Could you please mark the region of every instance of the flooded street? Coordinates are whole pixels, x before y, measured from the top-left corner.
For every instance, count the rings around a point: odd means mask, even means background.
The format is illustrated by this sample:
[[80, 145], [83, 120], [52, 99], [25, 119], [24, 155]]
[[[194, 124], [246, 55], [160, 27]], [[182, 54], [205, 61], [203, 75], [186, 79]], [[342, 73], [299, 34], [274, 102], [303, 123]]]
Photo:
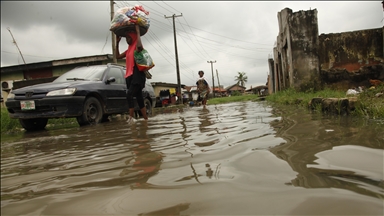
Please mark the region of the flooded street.
[[384, 179], [383, 175], [384, 141], [384, 123], [344, 117], [329, 117], [318, 114], [311, 114], [304, 110], [280, 111], [268, 106], [263, 102], [239, 102], [235, 103], [186, 108], [152, 116], [147, 123], [141, 120], [130, 126], [122, 119], [116, 118], [109, 122], [88, 127], [51, 130], [35, 133], [25, 133], [22, 138], [1, 143], [1, 215], [300, 215], [384, 215]]

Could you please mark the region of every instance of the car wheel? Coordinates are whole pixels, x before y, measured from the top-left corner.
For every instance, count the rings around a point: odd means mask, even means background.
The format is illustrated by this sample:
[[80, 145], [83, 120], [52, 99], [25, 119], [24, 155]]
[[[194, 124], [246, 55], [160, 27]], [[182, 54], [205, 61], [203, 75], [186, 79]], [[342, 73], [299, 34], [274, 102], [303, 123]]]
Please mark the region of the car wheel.
[[28, 131], [35, 131], [42, 130], [46, 127], [48, 120], [49, 119], [43, 118], [37, 118], [35, 119], [19, 119], [19, 121], [23, 128]]
[[82, 116], [77, 117], [78, 124], [81, 126], [86, 125], [97, 124], [101, 122], [103, 117], [103, 113], [101, 105], [98, 99], [97, 99], [93, 97], [88, 97], [90, 98], [87, 98], [84, 104]]
[[144, 98], [144, 104], [146, 108], [147, 116], [151, 116], [152, 114], [152, 104], [150, 100], [146, 98], [145, 100]]

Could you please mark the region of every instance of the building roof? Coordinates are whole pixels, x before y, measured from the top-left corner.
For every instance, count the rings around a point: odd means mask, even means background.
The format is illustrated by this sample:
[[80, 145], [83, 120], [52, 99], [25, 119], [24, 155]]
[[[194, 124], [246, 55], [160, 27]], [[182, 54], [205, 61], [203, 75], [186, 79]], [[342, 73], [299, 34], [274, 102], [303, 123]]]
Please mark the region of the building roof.
[[226, 92], [227, 90], [223, 88], [219, 87], [215, 87], [214, 89], [213, 87], [213, 91], [218, 92]]
[[13, 65], [11, 66], [1, 67], [1, 74], [14, 72], [15, 71], [19, 71], [35, 69], [46, 68], [57, 66], [74, 64], [83, 63], [89, 63], [97, 61], [102, 61], [109, 60], [113, 59], [113, 55], [109, 54], [105, 54], [103, 55], [99, 55], [89, 56], [79, 57], [64, 59], [54, 60], [50, 61], [40, 62], [25, 64]]
[[244, 86], [240, 86], [240, 85], [236, 83], [236, 84], [230, 86], [224, 89], [228, 90], [236, 86], [241, 88], [246, 89]]
[[251, 87], [252, 88], [245, 90], [248, 91], [259, 90], [264, 89], [268, 89], [268, 86], [264, 85], [259, 85], [261, 86]]

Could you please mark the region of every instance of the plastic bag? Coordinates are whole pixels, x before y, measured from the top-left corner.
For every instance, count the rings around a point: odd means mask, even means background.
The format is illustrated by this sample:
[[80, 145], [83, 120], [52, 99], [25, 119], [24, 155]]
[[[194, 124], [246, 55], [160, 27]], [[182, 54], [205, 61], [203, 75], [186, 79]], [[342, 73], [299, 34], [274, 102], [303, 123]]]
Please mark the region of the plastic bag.
[[155, 66], [155, 65], [152, 59], [147, 50], [143, 49], [142, 51], [138, 52], [135, 49], [134, 54], [134, 58], [136, 63], [139, 70], [140, 71], [147, 71]]
[[138, 5], [136, 5], [132, 7], [127, 7], [119, 8], [115, 13], [114, 17], [111, 22], [110, 31], [113, 31], [116, 35], [125, 37], [125, 32], [130, 31], [135, 31], [135, 24], [137, 23], [140, 27], [140, 34], [141, 36], [145, 34], [148, 30], [150, 25], [149, 12], [145, 10], [142, 6]]

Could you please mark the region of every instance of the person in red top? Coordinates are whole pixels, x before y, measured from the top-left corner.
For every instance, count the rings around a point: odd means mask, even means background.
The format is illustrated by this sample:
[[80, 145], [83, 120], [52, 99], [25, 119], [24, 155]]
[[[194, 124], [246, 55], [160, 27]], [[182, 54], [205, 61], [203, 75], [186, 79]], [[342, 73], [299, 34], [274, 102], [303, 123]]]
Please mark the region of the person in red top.
[[119, 44], [121, 37], [117, 35], [116, 54], [116, 58], [121, 59], [126, 58], [126, 72], [125, 76], [127, 88], [128, 89], [127, 94], [127, 98], [129, 109], [129, 118], [126, 122], [131, 123], [135, 122], [134, 118], [134, 97], [136, 97], [137, 102], [143, 117], [146, 121], [148, 119], [147, 114], [146, 108], [144, 104], [144, 101], [142, 93], [142, 89], [145, 87], [146, 77], [144, 72], [139, 70], [135, 62], [134, 57], [134, 52], [135, 50], [139, 52], [143, 50], [143, 46], [141, 41], [139, 25], [135, 25], [136, 32], [126, 32], [126, 41], [129, 46], [125, 52], [121, 53], [119, 51]]

